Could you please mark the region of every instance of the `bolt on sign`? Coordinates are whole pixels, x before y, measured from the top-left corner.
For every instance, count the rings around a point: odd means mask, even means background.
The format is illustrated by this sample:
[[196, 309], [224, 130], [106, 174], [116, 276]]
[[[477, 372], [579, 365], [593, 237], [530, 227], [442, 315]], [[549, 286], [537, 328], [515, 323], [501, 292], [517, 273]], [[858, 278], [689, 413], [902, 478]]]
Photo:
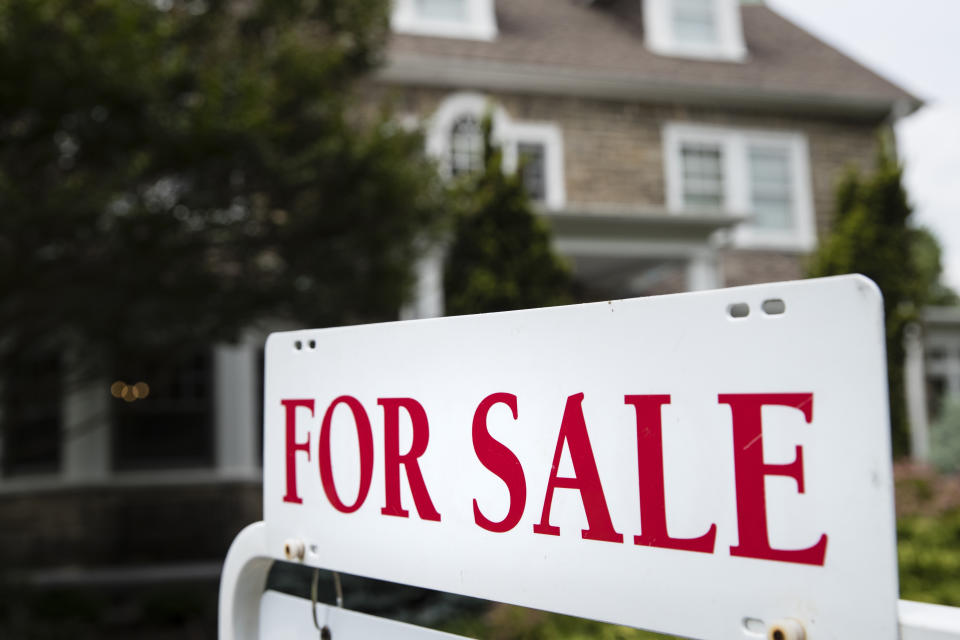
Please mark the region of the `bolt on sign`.
[[859, 275], [507, 313], [272, 334], [266, 347], [264, 511], [269, 548], [300, 545], [302, 563], [328, 569], [697, 638], [756, 638], [778, 624], [804, 629], [809, 638], [897, 638], [897, 578], [882, 305], [876, 285]]

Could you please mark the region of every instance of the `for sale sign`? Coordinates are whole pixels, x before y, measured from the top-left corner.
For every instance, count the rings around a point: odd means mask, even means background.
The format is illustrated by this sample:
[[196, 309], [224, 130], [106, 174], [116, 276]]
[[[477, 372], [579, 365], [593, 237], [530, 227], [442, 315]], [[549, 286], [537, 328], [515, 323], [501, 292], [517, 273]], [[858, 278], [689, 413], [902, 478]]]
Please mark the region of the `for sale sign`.
[[273, 334], [266, 345], [264, 512], [271, 546], [281, 558], [284, 545], [303, 543], [305, 563], [324, 568], [693, 637], [750, 638], [778, 620], [792, 620], [814, 638], [896, 638], [896, 567], [882, 306], [877, 288], [863, 277], [846, 277], [497, 314]]

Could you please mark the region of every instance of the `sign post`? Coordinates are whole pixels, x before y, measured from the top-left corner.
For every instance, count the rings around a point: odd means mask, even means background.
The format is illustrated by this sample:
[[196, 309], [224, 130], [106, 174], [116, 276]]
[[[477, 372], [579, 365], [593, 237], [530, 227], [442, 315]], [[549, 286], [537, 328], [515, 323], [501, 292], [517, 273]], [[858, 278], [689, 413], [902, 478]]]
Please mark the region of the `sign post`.
[[[322, 568], [696, 638], [756, 638], [779, 631], [781, 638], [898, 638], [897, 576], [882, 301], [874, 284], [859, 276], [844, 277], [517, 312], [273, 334], [266, 346], [264, 476], [264, 521], [241, 533], [225, 568], [220, 617], [256, 614], [236, 610], [239, 571], [262, 593], [264, 569], [250, 559], [260, 554]], [[239, 626], [221, 626], [221, 637], [241, 637]], [[245, 620], [243, 629], [257, 629], [256, 620]]]

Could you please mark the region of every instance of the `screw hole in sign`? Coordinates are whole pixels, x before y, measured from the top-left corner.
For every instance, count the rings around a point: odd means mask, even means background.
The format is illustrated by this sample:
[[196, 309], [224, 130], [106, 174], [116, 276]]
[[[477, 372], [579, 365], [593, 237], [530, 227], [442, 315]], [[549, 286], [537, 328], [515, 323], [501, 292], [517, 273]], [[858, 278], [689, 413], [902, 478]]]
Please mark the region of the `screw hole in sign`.
[[298, 340], [294, 342], [294, 348], [298, 351], [302, 350], [303, 346], [303, 345], [302, 341]]
[[748, 635], [761, 637], [765, 635], [766, 627], [765, 623], [761, 619], [749, 617], [745, 617], [742, 622], [744, 630]]
[[316, 341], [314, 340], [310, 340], [308, 343], [308, 345], [309, 349], [314, 350], [316, 347]]
[[748, 303], [736, 303], [728, 306], [728, 314], [731, 318], [740, 319], [745, 318], [749, 316], [750, 310]]
[[762, 304], [762, 310], [768, 315], [780, 315], [785, 313], [786, 309], [785, 302], [781, 299], [767, 299]]

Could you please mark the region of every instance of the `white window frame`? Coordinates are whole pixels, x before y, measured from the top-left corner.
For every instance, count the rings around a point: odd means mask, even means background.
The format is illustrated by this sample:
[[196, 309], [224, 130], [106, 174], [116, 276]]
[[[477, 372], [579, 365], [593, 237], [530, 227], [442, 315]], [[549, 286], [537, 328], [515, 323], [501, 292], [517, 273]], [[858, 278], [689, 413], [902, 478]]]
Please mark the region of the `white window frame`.
[[542, 145], [544, 149], [545, 198], [542, 204], [549, 210], [561, 210], [566, 204], [563, 137], [560, 127], [552, 122], [514, 121], [503, 108], [486, 95], [464, 91], [449, 96], [432, 115], [427, 126], [427, 150], [439, 163], [444, 174], [449, 176], [450, 133], [454, 123], [467, 114], [481, 120], [487, 112], [491, 112], [493, 121], [492, 137], [494, 142], [502, 148], [504, 170], [510, 172], [515, 171], [518, 165], [518, 143], [528, 143]]
[[[679, 215], [699, 213], [684, 206], [683, 185], [682, 148], [684, 144], [706, 144], [719, 146], [722, 152], [723, 184], [723, 213], [744, 216], [748, 219], [733, 231], [732, 240], [734, 246], [745, 248], [810, 251], [816, 247], [816, 232], [809, 158], [809, 147], [805, 134], [792, 131], [777, 131], [731, 128], [684, 123], [668, 123], [663, 129], [667, 206], [670, 211]], [[750, 223], [751, 209], [751, 195], [749, 151], [752, 146], [765, 146], [786, 149], [790, 156], [792, 198], [791, 225], [788, 229], [761, 228]]]
[[717, 42], [699, 44], [682, 42], [675, 35], [673, 21], [674, 0], [644, 0], [644, 20], [646, 45], [654, 53], [665, 56], [698, 58], [741, 62], [747, 58], [747, 52], [743, 32], [739, 0], [712, 0], [717, 34]]
[[416, 0], [393, 0], [393, 7], [391, 15], [391, 26], [394, 32], [415, 35], [491, 41], [497, 37], [497, 28], [495, 14], [494, 0], [466, 0], [466, 17], [462, 20], [439, 19], [420, 16], [417, 10]]
[[550, 210], [562, 209], [566, 201], [563, 161], [563, 141], [559, 127], [553, 123], [537, 122], [511, 122], [507, 129], [509, 144], [504, 145], [504, 166], [507, 171], [516, 171], [519, 163], [519, 143], [526, 143], [540, 145], [544, 148], [544, 177], [546, 181], [543, 203]]

